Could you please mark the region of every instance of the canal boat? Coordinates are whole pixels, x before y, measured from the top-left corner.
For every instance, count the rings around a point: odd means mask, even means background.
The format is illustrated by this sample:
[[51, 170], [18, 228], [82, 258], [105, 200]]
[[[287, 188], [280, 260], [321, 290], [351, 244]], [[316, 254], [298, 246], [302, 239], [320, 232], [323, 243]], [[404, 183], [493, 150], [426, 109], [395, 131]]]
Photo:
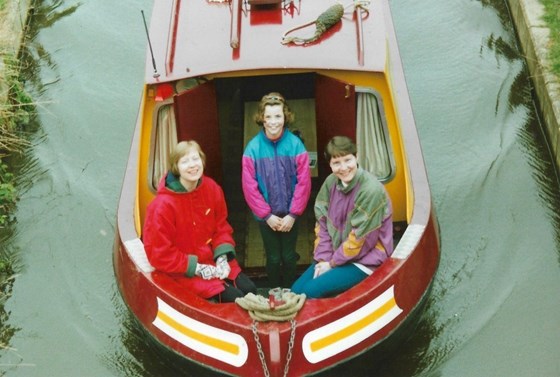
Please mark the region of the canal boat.
[[[145, 80], [118, 206], [113, 268], [122, 298], [135, 319], [156, 343], [183, 359], [230, 376], [300, 376], [320, 373], [387, 344], [421, 309], [429, 294], [439, 262], [439, 234], [426, 171], [400, 57], [388, 0], [352, 1], [342, 5], [330, 0], [159, 0], [154, 2], [149, 23], [144, 22], [147, 39]], [[147, 205], [155, 198], [157, 183], [166, 172], [169, 149], [180, 140], [196, 140], [209, 157], [205, 173], [217, 181], [224, 191], [235, 236], [237, 256], [246, 273], [257, 281], [264, 277], [264, 252], [252, 217], [241, 193], [241, 159], [245, 144], [259, 131], [252, 116], [261, 97], [268, 92], [282, 92], [297, 118], [290, 128], [302, 138], [309, 153], [313, 191], [308, 210], [301, 218], [298, 248], [302, 272], [312, 261], [314, 232], [313, 199], [331, 168], [321, 155], [328, 140], [335, 135], [346, 135], [357, 141], [360, 166], [374, 173], [387, 189], [394, 207], [395, 251], [389, 259], [361, 283], [334, 298], [308, 299], [290, 321], [257, 321], [239, 304], [210, 302], [180, 288], [171, 277], [152, 268], [147, 258], [141, 236]]]

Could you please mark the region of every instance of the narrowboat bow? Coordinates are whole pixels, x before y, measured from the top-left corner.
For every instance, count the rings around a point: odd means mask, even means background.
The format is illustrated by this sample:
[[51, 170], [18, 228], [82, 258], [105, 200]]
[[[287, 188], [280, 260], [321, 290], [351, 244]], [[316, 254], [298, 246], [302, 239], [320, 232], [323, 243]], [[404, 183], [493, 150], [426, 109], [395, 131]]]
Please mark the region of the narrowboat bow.
[[[439, 262], [439, 236], [428, 181], [387, 0], [355, 1], [343, 7], [326, 0], [199, 0], [195, 1], [155, 0], [150, 22], [144, 87], [118, 208], [114, 263], [115, 275], [124, 301], [139, 323], [159, 344], [186, 359], [225, 374], [245, 376], [300, 376], [318, 373], [372, 349], [391, 337], [421, 305], [430, 290]], [[169, 147], [184, 139], [196, 139], [210, 158], [206, 170], [224, 189], [237, 246], [236, 251], [245, 271], [257, 279], [264, 274], [263, 251], [241, 193], [241, 158], [245, 144], [258, 130], [251, 117], [262, 95], [274, 91], [284, 94], [297, 118], [291, 129], [300, 133], [310, 155], [314, 193], [331, 170], [320, 154], [330, 137], [343, 134], [357, 140], [360, 165], [376, 174], [388, 190], [394, 206], [395, 252], [379, 269], [360, 284], [334, 298], [307, 300], [292, 321], [254, 322], [245, 310], [235, 303], [220, 304], [209, 302], [178, 288], [167, 275], [154, 270], [147, 259], [142, 242], [142, 228], [147, 206], [154, 197], [158, 180], [166, 172]], [[302, 218], [298, 248], [302, 270], [311, 262], [314, 220], [311, 206]]]

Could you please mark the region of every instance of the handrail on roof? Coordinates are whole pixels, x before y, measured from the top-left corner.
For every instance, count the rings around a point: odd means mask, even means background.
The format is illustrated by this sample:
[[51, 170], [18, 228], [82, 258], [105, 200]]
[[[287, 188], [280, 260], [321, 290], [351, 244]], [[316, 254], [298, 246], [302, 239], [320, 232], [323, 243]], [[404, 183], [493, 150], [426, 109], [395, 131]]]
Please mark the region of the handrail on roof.
[[360, 66], [364, 66], [364, 40], [363, 35], [362, 12], [362, 7], [360, 6], [356, 6], [355, 8], [357, 27], [358, 49], [358, 62]]
[[181, 0], [174, 0], [174, 5], [171, 16], [172, 21], [170, 25], [170, 32], [168, 35], [168, 52], [166, 62], [167, 75], [173, 71], [175, 54], [177, 33], [179, 17], [179, 13], [181, 4]]

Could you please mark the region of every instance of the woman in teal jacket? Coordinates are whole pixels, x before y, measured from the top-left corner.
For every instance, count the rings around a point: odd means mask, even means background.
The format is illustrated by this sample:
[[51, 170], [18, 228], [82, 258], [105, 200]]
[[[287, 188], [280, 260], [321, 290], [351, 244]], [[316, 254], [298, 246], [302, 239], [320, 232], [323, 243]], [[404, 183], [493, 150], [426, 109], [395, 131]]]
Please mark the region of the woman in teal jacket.
[[255, 119], [256, 123], [263, 128], [247, 145], [242, 158], [242, 188], [247, 203], [259, 222], [259, 226], [266, 254], [266, 269], [271, 287], [290, 287], [295, 279], [297, 262], [299, 256], [296, 250], [297, 232], [297, 219], [305, 212], [311, 189], [311, 178], [308, 154], [301, 139], [286, 128], [293, 121], [294, 116], [282, 95], [274, 92], [262, 97]]

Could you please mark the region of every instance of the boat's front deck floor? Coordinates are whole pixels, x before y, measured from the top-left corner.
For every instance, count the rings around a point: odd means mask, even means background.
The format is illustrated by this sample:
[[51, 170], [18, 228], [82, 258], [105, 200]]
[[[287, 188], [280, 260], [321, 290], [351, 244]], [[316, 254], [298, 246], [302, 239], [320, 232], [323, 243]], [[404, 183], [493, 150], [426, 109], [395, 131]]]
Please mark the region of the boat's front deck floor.
[[[264, 248], [257, 221], [249, 214], [247, 222], [248, 231], [246, 237], [246, 251], [244, 264], [246, 268], [261, 267], [265, 265], [266, 261], [266, 255]], [[297, 265], [310, 265], [313, 255], [314, 229], [314, 220], [306, 213], [298, 219], [298, 236], [296, 249], [300, 257]]]

